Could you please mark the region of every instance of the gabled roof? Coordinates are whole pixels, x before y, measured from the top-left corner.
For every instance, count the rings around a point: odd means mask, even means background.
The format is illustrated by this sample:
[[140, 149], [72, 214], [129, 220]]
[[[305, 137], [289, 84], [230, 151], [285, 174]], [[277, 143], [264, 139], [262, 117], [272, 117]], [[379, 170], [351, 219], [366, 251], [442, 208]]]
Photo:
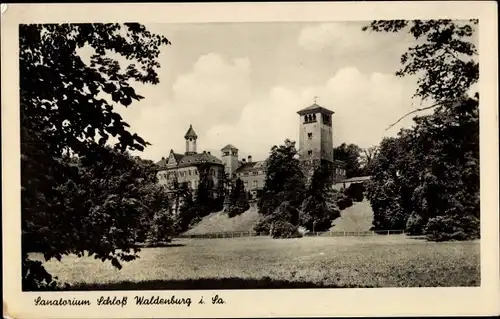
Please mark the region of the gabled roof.
[[196, 139], [197, 137], [197, 136], [193, 128], [192, 129], [192, 125], [190, 125], [190, 126], [184, 137], [186, 138], [184, 139], [192, 138]]
[[238, 173], [248, 171], [255, 169], [264, 169], [265, 171], [265, 161], [252, 161], [254, 162], [244, 163], [237, 169], [236, 169], [235, 173]]
[[[184, 167], [195, 166], [203, 163], [207, 163], [215, 165], [223, 165], [222, 161], [210, 154], [206, 152], [201, 153], [197, 154], [193, 154], [187, 155], [175, 153], [172, 151], [170, 152], [173, 153], [177, 163], [175, 166], [169, 166], [172, 168], [179, 168]], [[155, 163], [163, 169], [167, 167], [168, 159], [162, 158], [159, 162]]]
[[156, 165], [160, 166], [161, 167], [166, 166], [166, 164], [168, 160], [168, 157], [167, 159], [163, 157], [161, 160], [156, 163]]
[[185, 167], [197, 165], [204, 163], [206, 163], [218, 165], [223, 165], [223, 163], [217, 158], [209, 153], [203, 152], [204, 153], [185, 155], [182, 158], [178, 163], [177, 167]]
[[228, 150], [233, 150], [238, 151], [238, 149], [234, 146], [231, 144], [229, 144], [227, 145], [221, 149], [221, 151]]
[[179, 163], [179, 162], [182, 158], [184, 155], [185, 154], [175, 153], [172, 149], [170, 152], [171, 156], [173, 154], [174, 157], [177, 163]]
[[334, 112], [330, 110], [320, 106], [318, 104], [314, 103], [314, 104], [301, 110], [297, 112], [299, 115], [303, 115], [313, 113], [320, 113], [332, 115]]

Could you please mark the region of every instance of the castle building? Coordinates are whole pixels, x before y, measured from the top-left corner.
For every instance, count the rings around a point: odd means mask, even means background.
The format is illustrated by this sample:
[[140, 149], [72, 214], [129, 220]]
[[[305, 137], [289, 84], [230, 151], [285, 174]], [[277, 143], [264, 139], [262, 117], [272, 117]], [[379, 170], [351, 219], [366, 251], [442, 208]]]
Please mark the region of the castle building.
[[224, 165], [221, 160], [212, 155], [208, 152], [197, 153], [197, 148], [196, 143], [198, 138], [191, 125], [184, 137], [186, 144], [186, 148], [184, 154], [175, 152], [171, 149], [168, 158], [162, 158], [157, 164], [159, 168], [157, 174], [158, 179], [160, 184], [166, 185], [169, 190], [173, 190], [177, 184], [179, 185], [184, 184], [192, 189], [197, 189], [200, 179], [200, 173], [199, 169], [202, 164], [208, 169], [208, 176], [212, 181], [215, 188], [224, 171]]
[[[204, 163], [209, 169], [209, 175], [216, 186], [223, 173], [230, 179], [240, 178], [243, 182], [246, 190], [255, 198], [264, 187], [266, 174], [266, 166], [265, 161], [253, 161], [251, 156], [239, 160], [238, 149], [233, 145], [229, 144], [221, 149], [221, 160], [207, 152], [197, 153], [197, 136], [191, 125], [184, 137], [186, 144], [185, 154], [177, 153], [172, 150], [167, 158], [163, 158], [157, 163], [159, 167], [158, 176], [160, 184], [167, 185], [169, 189], [173, 190], [176, 184], [184, 183], [192, 189], [196, 189], [200, 180], [199, 166]], [[332, 185], [345, 179], [345, 163], [333, 159], [333, 141], [332, 118], [334, 112], [314, 103], [310, 106], [297, 112], [300, 118], [299, 127], [299, 146], [298, 153], [301, 167], [309, 182], [315, 169], [323, 168], [329, 178]]]
[[263, 190], [265, 184], [266, 172], [265, 161], [252, 161], [252, 157], [248, 155], [248, 160], [242, 159], [238, 168], [235, 172], [236, 178], [240, 178], [244, 184], [245, 190], [249, 191], [253, 198], [259, 196], [259, 192]]

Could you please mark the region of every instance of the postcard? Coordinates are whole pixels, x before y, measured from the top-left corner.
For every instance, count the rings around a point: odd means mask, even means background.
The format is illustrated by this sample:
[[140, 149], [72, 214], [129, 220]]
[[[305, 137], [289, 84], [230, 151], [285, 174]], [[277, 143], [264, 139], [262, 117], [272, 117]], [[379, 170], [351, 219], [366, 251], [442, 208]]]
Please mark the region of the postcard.
[[87, 4], [2, 4], [2, 179], [4, 316], [11, 318], [259, 317], [492, 315], [500, 313], [498, 177], [498, 42], [496, 2], [408, 2], [394, 2]]

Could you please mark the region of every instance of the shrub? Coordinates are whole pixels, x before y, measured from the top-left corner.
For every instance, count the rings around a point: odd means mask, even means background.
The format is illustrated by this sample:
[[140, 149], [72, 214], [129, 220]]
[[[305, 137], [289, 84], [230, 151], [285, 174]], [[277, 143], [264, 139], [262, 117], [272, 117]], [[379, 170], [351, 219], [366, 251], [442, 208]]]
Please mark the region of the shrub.
[[353, 205], [353, 200], [348, 197], [344, 194], [344, 191], [339, 191], [334, 189], [330, 191], [328, 196], [330, 197], [332, 202], [336, 204], [336, 205], [339, 210], [343, 210]]
[[227, 213], [229, 218], [231, 218], [241, 214], [247, 210], [248, 210], [249, 206], [248, 202], [245, 206], [233, 205], [229, 206], [227, 210], [225, 210]]
[[298, 226], [295, 226], [288, 222], [280, 220], [279, 220], [272, 223], [270, 229], [270, 235], [274, 238], [298, 238], [302, 237], [298, 229]]
[[353, 203], [352, 199], [349, 198], [343, 194], [340, 194], [337, 199], [337, 204], [339, 209], [342, 210], [352, 206], [353, 204]]
[[407, 221], [406, 223], [405, 232], [410, 235], [421, 235], [425, 226], [425, 222], [422, 216], [414, 212], [409, 216]]
[[360, 202], [363, 201], [364, 197], [365, 187], [363, 183], [354, 183], [344, 190], [344, 194], [349, 198], [356, 202]]
[[253, 230], [258, 233], [269, 233], [270, 231], [270, 223], [268, 218], [262, 218], [254, 225]]
[[444, 215], [446, 216], [439, 216], [429, 219], [424, 231], [427, 239], [433, 241], [463, 240], [468, 240], [480, 238], [479, 226], [480, 222], [478, 218], [472, 215], [460, 216]]
[[[290, 202], [285, 201], [269, 215], [265, 216], [254, 227], [254, 231], [261, 233], [270, 233], [275, 238], [281, 238], [280, 235], [287, 236], [291, 236], [288, 230], [286, 230], [288, 226], [283, 226], [283, 224], [292, 225], [297, 233], [297, 234], [292, 236], [297, 236], [298, 232], [299, 218], [300, 213], [298, 209], [288, 203]], [[290, 237], [282, 237], [285, 238], [292, 238]], [[285, 227], [282, 230], [282, 226]], [[277, 227], [277, 229], [273, 229]]]

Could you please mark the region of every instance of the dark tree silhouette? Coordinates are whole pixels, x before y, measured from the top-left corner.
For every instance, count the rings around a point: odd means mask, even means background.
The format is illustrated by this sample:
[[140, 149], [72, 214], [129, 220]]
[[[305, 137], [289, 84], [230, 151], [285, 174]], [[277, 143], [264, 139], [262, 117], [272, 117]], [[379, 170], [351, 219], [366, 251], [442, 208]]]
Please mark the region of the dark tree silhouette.
[[[159, 80], [155, 70], [159, 67], [158, 57], [161, 47], [170, 43], [165, 37], [151, 33], [142, 25], [135, 23], [121, 24], [24, 24], [19, 26], [19, 57], [20, 83], [22, 220], [23, 238], [23, 289], [31, 289], [53, 280], [40, 264], [28, 259], [27, 250], [35, 246], [41, 249], [46, 259], [59, 258], [64, 254], [90, 252], [104, 260], [111, 260], [114, 266], [120, 267], [119, 260], [127, 261], [136, 257], [135, 253], [130, 251], [131, 242], [138, 234], [127, 231], [134, 218], [116, 218], [121, 212], [111, 209], [103, 211], [101, 205], [105, 204], [114, 205], [113, 201], [122, 197], [112, 199], [114, 186], [106, 193], [94, 198], [91, 192], [100, 186], [95, 183], [123, 183], [115, 177], [126, 169], [146, 180], [144, 166], [121, 153], [130, 150], [142, 150], [148, 143], [136, 134], [127, 130], [129, 126], [114, 109], [119, 104], [127, 107], [144, 98], [131, 87], [134, 82], [158, 84]], [[99, 159], [108, 163], [110, 158], [117, 162], [100, 168], [85, 164], [74, 165], [73, 157], [79, 157], [82, 162]], [[127, 205], [140, 205], [131, 200], [146, 181], [132, 183]], [[93, 52], [89, 64], [84, 63], [78, 51], [83, 48], [90, 48]], [[78, 202], [86, 203], [88, 210], [75, 216], [74, 204]], [[116, 59], [109, 57], [107, 53], [119, 54], [131, 64], [123, 67]], [[115, 151], [105, 148], [111, 137], [116, 137]], [[105, 229], [117, 234], [102, 237]], [[116, 255], [116, 249], [123, 249], [123, 255]], [[94, 227], [102, 222], [105, 228]]]

